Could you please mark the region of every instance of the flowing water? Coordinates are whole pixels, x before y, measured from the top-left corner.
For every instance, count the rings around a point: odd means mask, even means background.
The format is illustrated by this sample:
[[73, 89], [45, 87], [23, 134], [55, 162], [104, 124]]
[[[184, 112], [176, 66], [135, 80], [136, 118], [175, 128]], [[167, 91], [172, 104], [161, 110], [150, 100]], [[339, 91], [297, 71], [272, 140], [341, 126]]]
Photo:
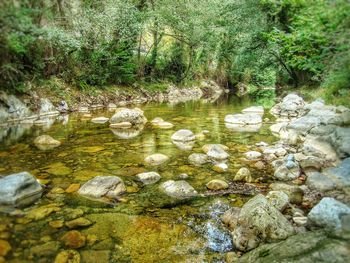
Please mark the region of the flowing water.
[[[138, 106], [143, 110], [149, 121], [158, 116], [174, 124], [174, 128], [166, 130], [152, 128], [149, 122], [142, 130], [123, 132], [113, 132], [106, 124], [95, 124], [78, 114], [58, 118], [53, 122], [43, 127], [15, 126], [10, 129], [2, 128], [0, 139], [0, 174], [5, 175], [23, 171], [27, 171], [36, 176], [46, 187], [43, 197], [38, 203], [28, 208], [0, 213], [0, 239], [8, 240], [12, 248], [6, 258], [11, 262], [52, 262], [59, 252], [66, 249], [63, 237], [70, 229], [64, 224], [73, 219], [82, 217], [91, 221], [92, 225], [78, 228], [81, 247], [76, 249], [80, 254], [83, 262], [222, 262], [226, 251], [234, 250], [230, 235], [221, 223], [220, 217], [230, 206], [242, 206], [249, 196], [233, 195], [202, 197], [186, 202], [177, 202], [163, 196], [158, 189], [159, 184], [167, 180], [177, 180], [181, 174], [188, 174], [187, 181], [200, 193], [206, 192], [206, 183], [213, 179], [223, 179], [230, 182], [239, 168], [247, 165], [240, 159], [244, 152], [255, 149], [255, 143], [262, 141], [270, 143], [276, 139], [270, 134], [267, 124], [257, 132], [239, 132], [226, 127], [223, 121], [226, 114], [238, 113], [245, 107], [251, 106], [251, 102], [233, 98], [220, 100], [213, 104], [198, 101], [174, 105], [162, 104], [151, 104]], [[127, 192], [117, 204], [109, 204], [94, 202], [65, 191], [71, 184], [81, 184], [99, 175], [115, 175], [122, 178], [127, 187]], [[229, 171], [221, 174], [214, 171], [211, 164], [197, 167], [189, 164], [187, 159], [190, 154], [195, 152], [202, 153], [201, 146], [210, 143], [220, 143], [229, 147]], [[180, 149], [170, 141], [171, 134], [180, 129], [191, 129], [195, 134], [207, 129], [209, 133], [204, 140], [197, 140], [192, 150]], [[61, 146], [50, 150], [39, 150], [32, 142], [40, 134], [47, 134], [62, 142]], [[157, 171], [162, 177], [161, 181], [153, 185], [144, 186], [135, 180], [135, 175], [146, 171]], [[143, 159], [152, 153], [162, 153], [170, 157], [170, 161], [156, 168], [144, 166]], [[270, 172], [251, 168], [253, 177], [262, 185], [269, 180]], [[92, 116], [112, 116], [113, 112], [95, 111]]]

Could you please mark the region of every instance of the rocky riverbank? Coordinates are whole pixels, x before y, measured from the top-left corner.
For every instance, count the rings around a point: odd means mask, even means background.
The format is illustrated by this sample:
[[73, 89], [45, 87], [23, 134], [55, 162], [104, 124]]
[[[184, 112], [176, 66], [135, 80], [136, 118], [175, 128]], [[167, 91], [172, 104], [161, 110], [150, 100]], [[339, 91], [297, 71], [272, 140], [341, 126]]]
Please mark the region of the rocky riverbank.
[[61, 113], [65, 113], [77, 111], [86, 113], [91, 110], [106, 108], [113, 108], [125, 106], [133, 104], [141, 104], [149, 102], [167, 102], [173, 104], [194, 100], [203, 99], [209, 101], [215, 101], [225, 91], [215, 83], [211, 81], [204, 81], [197, 85], [181, 88], [171, 85], [164, 89], [155, 90], [151, 90], [140, 87], [133, 87], [123, 88], [119, 87], [97, 90], [93, 92], [80, 91], [71, 87], [61, 85], [55, 90], [47, 88], [36, 88], [30, 89], [27, 93], [17, 96], [0, 91], [0, 125], [6, 125], [9, 123], [17, 123], [28, 124], [33, 123], [38, 125], [42, 125], [49, 121], [50, 116], [56, 116]]

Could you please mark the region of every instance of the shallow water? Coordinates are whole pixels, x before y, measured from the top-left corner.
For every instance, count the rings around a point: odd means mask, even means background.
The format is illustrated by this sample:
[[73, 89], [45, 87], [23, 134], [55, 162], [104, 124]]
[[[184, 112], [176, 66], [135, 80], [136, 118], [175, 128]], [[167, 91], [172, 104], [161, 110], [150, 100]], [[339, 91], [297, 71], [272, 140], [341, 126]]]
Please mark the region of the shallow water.
[[[223, 121], [226, 114], [239, 113], [242, 109], [251, 105], [249, 101], [233, 98], [227, 99], [223, 98], [215, 103], [193, 102], [175, 105], [161, 104], [140, 105], [149, 121], [158, 116], [174, 124], [174, 128], [166, 130], [155, 129], [148, 123], [143, 129], [130, 134], [113, 133], [107, 124], [95, 124], [78, 114], [72, 114], [64, 118], [60, 117], [53, 123], [44, 127], [16, 126], [10, 129], [2, 128], [0, 139], [0, 174], [5, 175], [26, 170], [39, 178], [47, 187], [43, 197], [38, 204], [23, 210], [8, 211], [12, 215], [0, 214], [0, 239], [7, 239], [13, 248], [6, 258], [11, 262], [52, 262], [58, 252], [66, 249], [62, 237], [69, 229], [65, 226], [57, 228], [53, 227], [54, 223], [65, 222], [78, 217], [89, 219], [93, 225], [77, 229], [86, 237], [85, 245], [77, 250], [81, 254], [83, 262], [222, 262], [225, 252], [234, 249], [229, 234], [221, 224], [220, 215], [231, 206], [242, 206], [249, 197], [237, 195], [202, 197], [186, 202], [179, 203], [164, 197], [159, 191], [159, 184], [167, 180], [178, 180], [181, 173], [189, 174], [187, 181], [200, 193], [206, 192], [205, 184], [212, 179], [224, 179], [230, 182], [240, 167], [247, 165], [240, 159], [244, 152], [255, 149], [254, 143], [262, 141], [272, 143], [275, 139], [270, 133], [268, 127], [265, 123], [258, 132], [237, 132], [226, 127]], [[128, 191], [118, 203], [114, 205], [94, 202], [63, 191], [74, 182], [81, 184], [98, 175], [117, 175], [123, 179]], [[214, 172], [211, 165], [196, 167], [188, 163], [187, 158], [193, 152], [202, 152], [201, 147], [209, 143], [220, 143], [229, 147], [229, 171], [222, 174]], [[192, 150], [182, 150], [172, 144], [170, 137], [178, 129], [191, 129], [195, 134], [207, 129], [210, 133], [201, 141], [197, 140]], [[63, 143], [55, 149], [45, 151], [37, 149], [32, 142], [40, 134], [47, 134]], [[153, 185], [143, 186], [135, 180], [135, 175], [146, 171], [158, 171], [162, 177], [161, 181]], [[170, 162], [155, 168], [148, 167], [143, 164], [144, 157], [154, 153], [162, 153], [170, 157]], [[254, 178], [261, 184], [269, 180], [270, 172], [251, 169]], [[93, 117], [103, 116], [110, 117], [114, 113], [105, 111], [94, 111]], [[40, 212], [41, 216], [27, 216], [32, 212]], [[135, 137], [126, 139], [129, 135]]]

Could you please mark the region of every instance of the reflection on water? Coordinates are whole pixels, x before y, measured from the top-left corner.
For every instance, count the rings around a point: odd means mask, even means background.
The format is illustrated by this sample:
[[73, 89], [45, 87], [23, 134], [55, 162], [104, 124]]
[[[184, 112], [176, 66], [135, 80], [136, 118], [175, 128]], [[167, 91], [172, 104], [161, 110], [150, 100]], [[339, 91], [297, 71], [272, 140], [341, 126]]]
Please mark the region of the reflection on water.
[[[205, 192], [208, 181], [215, 179], [230, 181], [239, 168], [246, 165], [240, 158], [244, 152], [250, 149], [257, 142], [264, 141], [269, 143], [275, 140], [266, 125], [262, 125], [260, 129], [247, 131], [227, 128], [223, 120], [226, 114], [237, 113], [251, 104], [247, 101], [237, 100], [233, 99], [229, 100], [217, 100], [214, 105], [198, 102], [191, 102], [173, 105], [163, 105], [150, 104], [140, 106], [149, 120], [159, 117], [175, 125], [172, 129], [157, 129], [149, 123], [138, 129], [110, 129], [108, 124], [94, 124], [89, 119], [81, 119], [79, 114], [59, 116], [43, 126], [17, 124], [13, 126], [0, 128], [0, 174], [4, 175], [26, 170], [36, 176], [47, 186], [47, 190], [38, 205], [16, 212], [16, 216], [0, 215], [0, 220], [6, 224], [8, 239], [12, 247], [10, 258], [24, 259], [30, 262], [44, 262], [51, 261], [59, 251], [65, 248], [60, 239], [69, 230], [64, 223], [75, 218], [83, 217], [92, 221], [93, 225], [78, 230], [90, 240], [85, 246], [77, 250], [82, 253], [94, 251], [107, 250], [111, 262], [207, 262], [221, 260], [224, 252], [231, 249], [232, 245], [229, 233], [220, 225], [219, 216], [228, 206], [241, 206], [245, 201], [245, 197], [235, 196], [222, 197], [225, 205], [210, 206], [214, 197], [204, 197], [188, 202], [179, 202], [163, 196], [159, 190], [159, 185], [167, 180], [178, 180], [183, 174], [187, 175], [185, 180], [200, 193]], [[127, 191], [121, 202], [114, 207], [89, 201], [65, 190], [72, 184], [81, 184], [98, 175], [117, 175], [125, 182]], [[197, 167], [188, 163], [188, 156], [192, 153], [202, 153], [202, 145], [218, 142], [229, 147], [228, 171], [220, 174], [213, 170], [212, 163]], [[209, 131], [202, 140], [197, 140], [190, 145], [174, 145], [170, 139], [172, 134], [179, 129], [189, 129], [196, 135], [205, 130]], [[39, 150], [33, 142], [36, 137], [45, 133], [62, 142], [59, 147], [46, 151]], [[135, 174], [156, 170], [163, 178], [154, 185], [144, 186], [135, 179]], [[151, 168], [144, 165], [144, 158], [153, 153], [161, 153], [167, 155], [170, 159], [166, 164]], [[49, 204], [55, 208], [38, 220], [27, 220], [26, 213], [38, 209]], [[251, 167], [253, 178], [268, 178], [269, 171], [259, 171]], [[95, 111], [92, 117], [111, 117], [113, 113], [109, 111]], [[46, 248], [44, 256], [38, 246], [50, 246], [47, 244], [57, 244], [50, 250]], [[57, 228], [51, 227], [63, 220], [63, 227]]]

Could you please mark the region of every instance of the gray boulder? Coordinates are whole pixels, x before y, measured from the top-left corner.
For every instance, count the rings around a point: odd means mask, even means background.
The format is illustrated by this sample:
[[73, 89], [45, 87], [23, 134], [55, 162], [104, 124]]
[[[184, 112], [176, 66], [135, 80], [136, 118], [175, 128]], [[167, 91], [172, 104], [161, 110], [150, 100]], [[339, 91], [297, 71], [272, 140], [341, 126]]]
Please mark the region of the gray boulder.
[[324, 197], [316, 206], [312, 208], [308, 215], [308, 219], [312, 222], [319, 226], [331, 229], [338, 230], [342, 229], [342, 224], [341, 217], [345, 215], [350, 215], [350, 207], [338, 201], [333, 198], [328, 197]]
[[147, 122], [147, 120], [145, 116], [144, 117], [144, 113], [141, 109], [137, 108], [131, 109], [124, 108], [120, 108], [122, 109], [117, 109], [115, 114], [110, 118], [110, 123], [112, 124], [124, 122], [129, 122], [133, 125], [141, 125]]
[[309, 172], [311, 173], [307, 173], [307, 178], [306, 183], [309, 188], [314, 190], [318, 190], [322, 192], [332, 190], [337, 187], [336, 186], [335, 182], [328, 177], [323, 174], [319, 172]]
[[285, 239], [294, 234], [294, 230], [292, 226], [288, 221], [263, 195], [259, 194], [250, 200], [243, 206], [239, 216], [237, 226], [232, 233], [234, 245], [241, 251], [248, 251], [256, 247], [261, 243], [266, 242], [272, 242]]
[[339, 188], [350, 186], [350, 157], [345, 159], [344, 159], [339, 165], [333, 168], [329, 168], [323, 171], [324, 174], [334, 182], [336, 183]]
[[290, 94], [283, 98], [282, 102], [275, 105], [270, 111], [270, 113], [278, 117], [280, 116], [285, 117], [298, 117], [302, 116], [305, 112], [305, 102], [302, 98], [295, 94]]
[[37, 201], [41, 196], [43, 190], [41, 186], [36, 179], [36, 178], [27, 172], [23, 172], [19, 173], [13, 174], [0, 178], [0, 205], [12, 206], [17, 207], [21, 207], [29, 205]]
[[111, 199], [118, 199], [126, 190], [125, 186], [123, 182], [119, 177], [115, 176], [98, 176], [86, 182], [79, 190], [78, 193], [82, 196], [94, 199], [100, 200], [104, 198]]
[[195, 140], [195, 136], [193, 132], [189, 130], [183, 129], [177, 131], [171, 136], [171, 140], [173, 141], [180, 142], [186, 142]]
[[158, 173], [154, 172], [147, 172], [145, 173], [141, 173], [136, 175], [137, 179], [141, 182], [146, 185], [151, 184], [153, 184], [157, 182], [161, 179], [161, 177]]
[[173, 198], [183, 200], [181, 199], [186, 199], [194, 197], [198, 195], [197, 191], [188, 183], [182, 180], [178, 181], [170, 180], [161, 184], [160, 189], [162, 192], [169, 196]]

